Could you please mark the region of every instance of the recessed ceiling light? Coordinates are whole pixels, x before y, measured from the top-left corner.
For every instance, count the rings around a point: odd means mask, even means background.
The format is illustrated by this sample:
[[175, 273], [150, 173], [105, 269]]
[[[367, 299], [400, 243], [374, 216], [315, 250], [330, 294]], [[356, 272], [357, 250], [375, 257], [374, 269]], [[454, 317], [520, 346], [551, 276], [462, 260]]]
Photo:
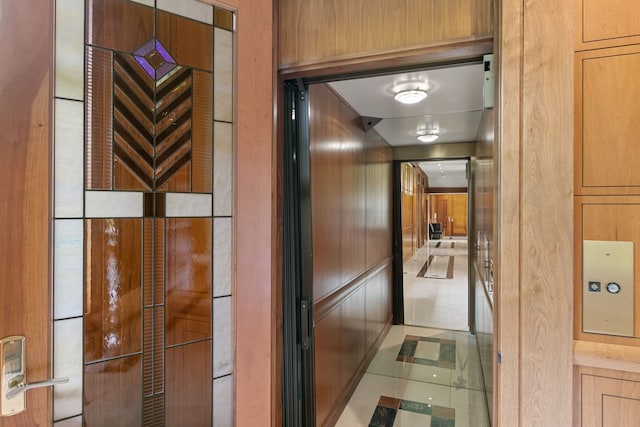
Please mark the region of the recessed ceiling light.
[[439, 130], [437, 129], [422, 129], [417, 132], [417, 139], [422, 142], [428, 143], [433, 142], [439, 137]]
[[420, 102], [427, 98], [428, 94], [425, 90], [418, 88], [408, 89], [399, 91], [395, 94], [394, 99], [404, 104], [415, 104]]

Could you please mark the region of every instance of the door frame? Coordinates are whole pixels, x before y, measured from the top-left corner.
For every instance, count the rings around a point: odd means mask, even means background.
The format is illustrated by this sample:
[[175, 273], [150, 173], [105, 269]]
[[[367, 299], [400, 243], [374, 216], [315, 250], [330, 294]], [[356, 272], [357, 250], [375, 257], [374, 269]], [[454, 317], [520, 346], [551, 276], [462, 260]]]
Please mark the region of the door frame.
[[[315, 381], [313, 329], [314, 319], [313, 315], [312, 270], [308, 270], [304, 279], [299, 276], [294, 264], [307, 257], [311, 260], [310, 183], [298, 172], [297, 184], [289, 183], [287, 167], [296, 172], [292, 154], [308, 156], [308, 122], [306, 131], [300, 132], [301, 126], [290, 123], [291, 111], [285, 104], [294, 102], [290, 92], [295, 86], [300, 94], [305, 93], [309, 84], [328, 82], [359, 77], [364, 77], [481, 61], [484, 55], [494, 51], [493, 38], [479, 38], [473, 40], [433, 46], [392, 58], [381, 59], [374, 57], [351, 63], [316, 63], [298, 68], [294, 67], [279, 71], [277, 92], [282, 95], [278, 108], [285, 113], [277, 116], [277, 128], [283, 142], [283, 182], [282, 186], [283, 216], [304, 212], [306, 208], [298, 210], [289, 204], [308, 202], [309, 211], [301, 216], [308, 225], [307, 243], [297, 240], [306, 234], [300, 229], [297, 236], [292, 221], [294, 217], [283, 221], [282, 278], [282, 372], [281, 376], [283, 405], [282, 409], [283, 425], [299, 416], [308, 425], [315, 425]], [[297, 356], [301, 338], [302, 322], [299, 305], [288, 306], [294, 299], [294, 295], [304, 295], [310, 303], [307, 309], [310, 345], [309, 354], [301, 358]], [[398, 287], [394, 285], [392, 289], [393, 323], [404, 322], [404, 318], [396, 319], [395, 313], [405, 313], [396, 309], [396, 302], [404, 297], [397, 294]], [[309, 190], [309, 197], [299, 197], [296, 203], [295, 195], [289, 193], [302, 183], [306, 183]], [[293, 140], [287, 137], [298, 137], [307, 134], [307, 147], [300, 153], [301, 143], [291, 145]], [[393, 181], [395, 189], [396, 174], [399, 183], [399, 165], [396, 173], [396, 160], [393, 160]], [[397, 261], [394, 255], [392, 278], [396, 284]], [[292, 397], [296, 403], [292, 409], [283, 402], [293, 402]], [[308, 120], [308, 103], [304, 117]], [[294, 118], [299, 119], [301, 115], [297, 111]], [[303, 299], [299, 297], [294, 301], [298, 303]], [[397, 239], [394, 234], [392, 246]], [[304, 396], [296, 395], [299, 390]], [[295, 318], [297, 325], [291, 325]], [[394, 217], [397, 212], [393, 206]]]
[[472, 162], [470, 156], [441, 156], [437, 157], [417, 158], [393, 160], [393, 187], [392, 194], [393, 216], [393, 286], [392, 291], [393, 299], [392, 303], [393, 309], [393, 325], [404, 324], [404, 290], [402, 228], [401, 171], [401, 163], [430, 161], [466, 160], [467, 164], [467, 216], [468, 260], [467, 264], [468, 284], [468, 324], [470, 333], [475, 334], [475, 286], [470, 248], [475, 247], [475, 237], [469, 232], [474, 223], [473, 207], [473, 176], [471, 172]]

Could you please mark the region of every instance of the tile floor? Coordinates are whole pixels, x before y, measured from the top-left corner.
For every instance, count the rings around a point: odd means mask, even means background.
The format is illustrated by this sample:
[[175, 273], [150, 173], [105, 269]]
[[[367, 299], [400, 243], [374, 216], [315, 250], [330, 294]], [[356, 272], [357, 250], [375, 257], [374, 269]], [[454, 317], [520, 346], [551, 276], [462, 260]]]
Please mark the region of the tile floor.
[[[475, 336], [467, 333], [467, 241], [463, 239], [450, 240], [433, 241], [419, 250], [405, 265], [404, 285], [405, 299], [405, 325], [393, 325], [338, 421], [336, 427], [374, 426], [399, 427], [405, 426], [450, 427], [489, 427], [486, 399], [484, 395], [481, 369]], [[422, 270], [422, 275], [429, 275], [429, 268], [423, 268], [430, 257], [454, 257], [452, 279], [415, 277]], [[431, 258], [440, 270], [432, 275], [447, 277], [442, 266], [446, 266], [448, 259]]]
[[[422, 247], [404, 264], [404, 290], [405, 324], [409, 325], [468, 331], [468, 247], [466, 237], [441, 240], [432, 240]], [[426, 275], [442, 276], [438, 270], [439, 265], [446, 264], [446, 257], [453, 257], [453, 278], [418, 277], [431, 256], [433, 256], [430, 267], [426, 270]]]

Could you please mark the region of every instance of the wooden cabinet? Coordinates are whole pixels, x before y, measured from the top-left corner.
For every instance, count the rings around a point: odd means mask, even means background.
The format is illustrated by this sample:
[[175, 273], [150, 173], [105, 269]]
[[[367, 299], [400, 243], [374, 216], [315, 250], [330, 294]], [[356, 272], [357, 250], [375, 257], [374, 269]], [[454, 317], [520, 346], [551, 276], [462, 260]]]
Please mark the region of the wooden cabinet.
[[637, 137], [640, 132], [640, 102], [640, 80], [637, 75], [640, 64], [640, 45], [608, 49], [576, 53], [575, 58], [575, 139], [576, 143], [575, 158], [576, 194], [640, 194], [640, 151], [637, 144]]
[[586, 367], [576, 367], [576, 385], [580, 404], [576, 406], [576, 421], [574, 425], [585, 427], [637, 427], [640, 419], [640, 374]]
[[575, 40], [576, 50], [600, 48], [610, 46], [617, 46], [635, 43], [640, 43], [640, 5], [637, 1], [623, 0], [575, 0], [576, 20]]

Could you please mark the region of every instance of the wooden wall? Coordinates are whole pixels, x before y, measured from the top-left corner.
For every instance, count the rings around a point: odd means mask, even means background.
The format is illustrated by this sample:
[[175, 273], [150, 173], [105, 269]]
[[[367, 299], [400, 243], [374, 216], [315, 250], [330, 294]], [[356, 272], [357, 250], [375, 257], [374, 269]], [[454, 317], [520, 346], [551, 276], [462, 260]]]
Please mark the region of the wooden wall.
[[411, 163], [402, 163], [401, 168], [402, 238], [402, 248], [403, 262], [409, 259], [419, 248], [423, 246], [428, 237], [426, 201], [428, 185], [428, 178], [424, 172], [417, 166]]
[[[574, 310], [575, 411], [576, 425], [586, 426], [605, 425], [628, 426], [636, 425], [640, 415], [640, 364], [638, 357], [640, 345], [640, 229], [638, 225], [640, 218], [640, 153], [636, 142], [640, 127], [637, 118], [640, 111], [637, 100], [640, 95], [640, 84], [637, 78], [637, 71], [640, 66], [640, 21], [636, 2], [594, 0], [586, 2], [576, 0], [574, 43], [574, 163], [574, 252]], [[622, 287], [632, 285], [634, 294], [633, 301], [634, 331], [631, 337], [583, 332], [583, 318], [590, 314], [582, 310], [582, 295], [584, 286], [583, 267], [583, 240], [619, 241], [634, 242], [634, 279], [632, 284], [621, 283]]]
[[462, 193], [440, 193], [436, 194], [432, 193], [429, 196], [429, 217], [432, 222], [441, 222], [444, 232], [443, 236], [467, 236], [468, 230], [468, 197], [466, 192]]
[[496, 392], [498, 405], [494, 421], [498, 426], [572, 426], [572, 321], [573, 315], [572, 268], [573, 250], [570, 236], [572, 213], [572, 122], [572, 39], [573, 3], [553, 0], [540, 0], [533, 2], [502, 0], [498, 5], [497, 61], [498, 109], [499, 124], [496, 135], [498, 147], [498, 225], [496, 288], [494, 299], [497, 347], [502, 356], [497, 376]]
[[496, 372], [494, 368], [495, 355], [494, 340], [494, 312], [493, 308], [494, 274], [493, 269], [496, 265], [496, 223], [496, 167], [495, 120], [496, 116], [494, 110], [485, 110], [476, 137], [475, 153], [471, 160], [471, 179], [469, 193], [472, 200], [472, 219], [469, 238], [469, 254], [472, 264], [471, 269], [475, 286], [475, 318], [476, 334], [480, 356], [484, 383], [491, 419], [493, 419], [494, 376]]
[[397, 0], [392, 2], [385, 0], [351, 0], [347, 2], [320, 0], [281, 0], [280, 4], [279, 25], [282, 29], [279, 40], [279, 63], [281, 68], [345, 58], [359, 57], [379, 53], [413, 49], [446, 41], [469, 39], [492, 36], [492, 0]]
[[309, 87], [310, 111], [310, 128], [312, 221], [316, 384], [316, 417], [318, 425], [331, 424], [339, 413], [350, 388], [356, 384], [367, 359], [375, 353], [376, 346], [391, 318], [391, 147], [373, 130], [366, 133], [362, 130], [360, 117], [325, 84], [316, 84]]
[[276, 80], [274, 51], [276, 31], [274, 22], [275, 10], [273, 0], [224, 0], [225, 7], [236, 7], [237, 19], [235, 101], [234, 111], [237, 124], [235, 134], [236, 150], [234, 162], [235, 219], [234, 256], [235, 303], [234, 310], [235, 332], [235, 382], [234, 421], [237, 426], [262, 425], [281, 425], [280, 356], [278, 346], [281, 334], [281, 317], [278, 313], [281, 283], [279, 272], [282, 262], [278, 243], [282, 241], [277, 182], [280, 156], [275, 141], [273, 116]]

